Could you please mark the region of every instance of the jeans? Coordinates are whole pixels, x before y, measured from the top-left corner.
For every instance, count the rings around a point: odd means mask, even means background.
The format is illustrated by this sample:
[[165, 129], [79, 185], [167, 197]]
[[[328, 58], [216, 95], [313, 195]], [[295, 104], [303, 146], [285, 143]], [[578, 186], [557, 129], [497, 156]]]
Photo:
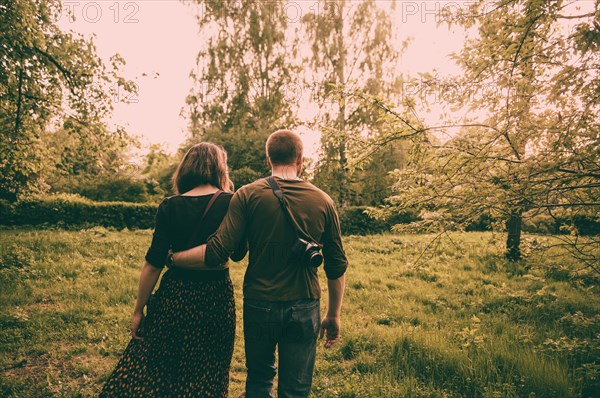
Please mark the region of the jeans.
[[320, 312], [319, 299], [305, 299], [293, 301], [275, 302], [245, 299], [243, 310], [245, 347], [247, 374], [245, 398], [266, 398], [273, 397], [273, 381], [277, 371], [275, 364], [275, 352], [277, 346], [279, 358], [278, 398], [306, 398], [310, 393], [316, 353], [317, 337], [320, 325]]

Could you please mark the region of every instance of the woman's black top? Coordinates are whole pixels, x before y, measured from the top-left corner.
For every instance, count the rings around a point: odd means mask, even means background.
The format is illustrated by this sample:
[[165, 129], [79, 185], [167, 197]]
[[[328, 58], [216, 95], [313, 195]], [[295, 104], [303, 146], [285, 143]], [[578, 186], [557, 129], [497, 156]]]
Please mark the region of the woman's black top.
[[[180, 195], [169, 197], [163, 200], [157, 210], [154, 233], [151, 245], [145, 257], [146, 261], [151, 265], [157, 268], [163, 268], [166, 263], [167, 254], [170, 248], [173, 252], [186, 250], [204, 244], [211, 235], [216, 231], [227, 212], [232, 194], [223, 192], [214, 202], [201, 224], [200, 220], [213, 194], [197, 196], [184, 196]], [[234, 261], [238, 261], [245, 256], [246, 245], [233, 252], [231, 257]]]

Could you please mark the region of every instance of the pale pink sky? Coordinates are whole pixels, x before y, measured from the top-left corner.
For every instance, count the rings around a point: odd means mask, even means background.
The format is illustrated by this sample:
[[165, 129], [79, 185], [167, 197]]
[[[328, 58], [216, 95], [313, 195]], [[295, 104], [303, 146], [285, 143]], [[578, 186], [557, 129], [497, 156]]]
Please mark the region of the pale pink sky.
[[[180, 117], [181, 108], [192, 84], [189, 73], [195, 64], [195, 58], [203, 40], [198, 33], [198, 26], [194, 16], [199, 6], [188, 6], [177, 0], [137, 0], [133, 1], [97, 0], [63, 0], [64, 11], [59, 21], [61, 28], [89, 35], [94, 34], [98, 52], [108, 63], [108, 58], [115, 53], [122, 55], [127, 62], [124, 72], [124, 76], [137, 82], [139, 93], [132, 104], [117, 103], [110, 124], [124, 126], [130, 133], [140, 135], [144, 143], [161, 143], [173, 152], [185, 138], [186, 121]], [[412, 37], [412, 42], [402, 58], [398, 73], [414, 75], [418, 73], [438, 69], [443, 75], [459, 72], [448, 56], [451, 52], [460, 50], [464, 42], [465, 33], [459, 28], [451, 31], [444, 26], [438, 26], [438, 18], [434, 13], [444, 7], [464, 6], [470, 2], [444, 1], [398, 1], [393, 21], [399, 32], [398, 47], [407, 37]], [[297, 23], [301, 13], [314, 12], [317, 2], [312, 0], [301, 0], [288, 6], [288, 17], [291, 24]], [[319, 133], [301, 127], [306, 146], [313, 155], [319, 140]], [[75, 22], [68, 17], [67, 9], [75, 14]], [[392, 3], [387, 0], [379, 0], [384, 7]], [[437, 119], [435, 110], [428, 118]]]

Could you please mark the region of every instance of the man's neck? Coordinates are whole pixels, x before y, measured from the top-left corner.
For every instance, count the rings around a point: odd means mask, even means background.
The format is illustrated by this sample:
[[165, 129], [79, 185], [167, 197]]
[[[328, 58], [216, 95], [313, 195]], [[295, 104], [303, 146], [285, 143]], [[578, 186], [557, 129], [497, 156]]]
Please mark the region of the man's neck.
[[283, 179], [299, 179], [296, 166], [288, 165], [284, 165], [286, 166], [274, 166], [272, 169], [272, 176], [277, 177]]

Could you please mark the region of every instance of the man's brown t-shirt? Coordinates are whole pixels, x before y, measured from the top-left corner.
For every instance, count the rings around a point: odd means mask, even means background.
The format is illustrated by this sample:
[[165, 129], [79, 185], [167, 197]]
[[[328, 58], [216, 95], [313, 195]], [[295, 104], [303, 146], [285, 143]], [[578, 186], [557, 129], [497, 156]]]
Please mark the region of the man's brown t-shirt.
[[[220, 227], [207, 243], [205, 262], [207, 266], [216, 266], [224, 263], [234, 251], [247, 241], [249, 246], [249, 263], [244, 280], [244, 298], [271, 301], [284, 301], [320, 297], [320, 288], [317, 275], [317, 269], [299, 263], [291, 254], [291, 248], [296, 239], [296, 234], [266, 179], [261, 179], [239, 189], [231, 200], [228, 211]], [[304, 235], [323, 245], [324, 269], [328, 279], [336, 279], [342, 276], [347, 268], [347, 261], [342, 244], [339, 220], [334, 203], [328, 195], [305, 180], [277, 179], [286, 201]]]

